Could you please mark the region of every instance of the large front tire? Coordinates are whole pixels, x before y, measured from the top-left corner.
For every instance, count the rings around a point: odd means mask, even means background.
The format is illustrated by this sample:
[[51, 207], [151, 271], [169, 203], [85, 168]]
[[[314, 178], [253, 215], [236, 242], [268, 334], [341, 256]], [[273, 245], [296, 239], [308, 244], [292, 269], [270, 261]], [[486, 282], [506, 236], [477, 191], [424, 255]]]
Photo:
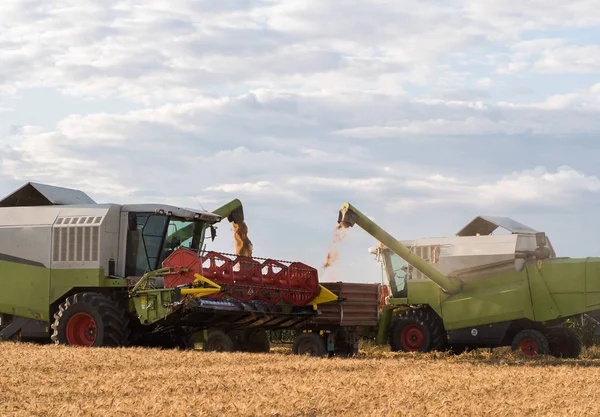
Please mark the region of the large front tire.
[[67, 345], [91, 347], [107, 346], [112, 348], [126, 344], [128, 332], [126, 312], [118, 306], [116, 302], [101, 293], [87, 292], [76, 294], [67, 298], [59, 307], [58, 311], [54, 316], [55, 322], [50, 326], [54, 331], [51, 338], [56, 345]]
[[441, 320], [438, 315], [430, 309], [422, 308], [419, 308], [401, 312], [395, 321], [391, 329], [389, 336], [389, 343], [392, 351], [416, 352], [426, 352], [438, 350], [443, 350], [447, 343], [447, 336]]

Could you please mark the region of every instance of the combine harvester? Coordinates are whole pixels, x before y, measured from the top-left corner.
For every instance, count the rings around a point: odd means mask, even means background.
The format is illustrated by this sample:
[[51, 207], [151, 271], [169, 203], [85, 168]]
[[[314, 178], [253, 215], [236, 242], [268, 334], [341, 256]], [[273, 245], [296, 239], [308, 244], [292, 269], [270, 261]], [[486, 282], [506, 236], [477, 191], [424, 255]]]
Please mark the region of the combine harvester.
[[[451, 350], [458, 352], [476, 348], [489, 348], [508, 346], [527, 355], [550, 354], [558, 357], [575, 358], [579, 356], [582, 345], [578, 333], [565, 325], [567, 319], [577, 320], [587, 314], [593, 315], [600, 310], [600, 258], [571, 259], [557, 257], [546, 235], [507, 218], [477, 217], [454, 237], [425, 239], [401, 243], [347, 202], [341, 208], [338, 215], [338, 224], [346, 228], [358, 225], [381, 243], [370, 251], [376, 253], [386, 275], [391, 292], [377, 325], [377, 343], [382, 344], [388, 343], [393, 351], [418, 351]], [[499, 227], [507, 229], [509, 234], [491, 234]]]
[[81, 191], [34, 183], [28, 183], [0, 202], [0, 340], [53, 341], [57, 344], [88, 346], [122, 346], [127, 344], [174, 347], [189, 347], [192, 342], [203, 342], [207, 350], [269, 351], [269, 343], [265, 330], [293, 328], [318, 316], [317, 305], [338, 300], [336, 296], [319, 284], [317, 270], [299, 262], [286, 262], [235, 255], [231, 257], [215, 252], [205, 253], [202, 249], [208, 230], [213, 241], [216, 235], [214, 224], [226, 218], [237, 226], [245, 226], [241, 202], [234, 200], [213, 212], [185, 209], [167, 205], [147, 204], [98, 204]]

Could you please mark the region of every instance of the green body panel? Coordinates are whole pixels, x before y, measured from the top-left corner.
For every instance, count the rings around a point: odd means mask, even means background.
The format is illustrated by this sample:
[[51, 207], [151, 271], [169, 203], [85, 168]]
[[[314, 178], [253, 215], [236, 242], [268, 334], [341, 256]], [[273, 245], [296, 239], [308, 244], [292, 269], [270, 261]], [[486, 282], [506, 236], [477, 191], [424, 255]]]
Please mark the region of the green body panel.
[[[534, 262], [529, 263], [527, 267], [532, 290], [534, 307], [536, 314], [536, 321], [543, 321], [551, 319], [555, 316], [562, 317], [567, 317], [591, 311], [600, 309], [600, 258], [586, 258], [580, 259], [561, 258], [544, 261], [539, 271]], [[544, 297], [545, 292], [550, 293], [553, 304]]]
[[0, 261], [0, 278], [2, 285], [0, 292], [0, 313], [15, 315], [38, 320], [49, 321], [49, 299], [50, 277], [50, 270], [44, 267], [27, 265], [22, 263]]
[[[533, 320], [534, 316], [526, 272], [503, 275], [491, 278], [475, 280], [466, 282], [461, 293], [449, 296], [438, 289], [438, 296], [442, 299], [441, 304], [442, 316], [446, 330], [450, 330], [462, 328], [525, 318]], [[409, 302], [414, 303], [413, 299], [409, 288]], [[431, 297], [434, 303], [438, 298]]]
[[[441, 317], [442, 313], [441, 301], [446, 294], [434, 283], [430, 281], [409, 282], [407, 285], [408, 293], [407, 304], [427, 304]], [[427, 303], [421, 301], [427, 299]]]
[[0, 292], [0, 313], [14, 315], [44, 321], [50, 321], [50, 305], [57, 301], [61, 301], [68, 292], [75, 288], [118, 287], [126, 287], [126, 279], [105, 278], [103, 270], [93, 269], [49, 269], [42, 266], [33, 266], [15, 262], [0, 261], [0, 265], [2, 288]]
[[376, 344], [381, 345], [388, 343], [388, 329], [391, 325], [393, 321], [395, 305], [388, 305], [383, 308], [380, 315], [377, 327], [376, 338]]
[[52, 269], [51, 276], [50, 299], [50, 303], [60, 300], [66, 294], [74, 288], [114, 287], [121, 288], [127, 287], [127, 280], [120, 278], [105, 278], [103, 269]]
[[173, 302], [174, 300], [175, 294], [173, 289], [155, 289], [153, 290], [147, 290], [137, 291], [134, 297], [132, 297], [137, 315], [141, 323], [145, 325], [151, 324], [164, 319], [173, 312], [172, 308], [164, 306]]
[[588, 258], [586, 265], [586, 274], [585, 283], [586, 287], [585, 302], [586, 308], [594, 310], [596, 309], [600, 309], [600, 277], [600, 258]]
[[[556, 258], [539, 263], [530, 259], [522, 271], [483, 279], [477, 279], [465, 282], [461, 292], [457, 294], [447, 294], [440, 287], [429, 281], [407, 281], [407, 298], [390, 298], [389, 303], [394, 307], [413, 305], [429, 305], [443, 320], [446, 330], [450, 330], [521, 319], [526, 319], [537, 322], [544, 322], [560, 318], [564, 318], [600, 309], [600, 258], [570, 259]], [[380, 325], [387, 323], [380, 319]]]

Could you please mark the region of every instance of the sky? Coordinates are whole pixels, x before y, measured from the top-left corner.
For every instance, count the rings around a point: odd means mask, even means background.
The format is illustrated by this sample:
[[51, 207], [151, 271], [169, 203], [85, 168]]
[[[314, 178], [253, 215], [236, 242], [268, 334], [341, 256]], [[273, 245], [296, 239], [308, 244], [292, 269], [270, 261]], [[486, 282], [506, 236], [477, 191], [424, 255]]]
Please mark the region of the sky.
[[[323, 269], [340, 206], [347, 200], [399, 239], [453, 235], [477, 215], [507, 216], [548, 234], [559, 256], [584, 257], [600, 255], [600, 165], [600, 0], [450, 0], [440, 1], [204, 0], [101, 1], [1, 0], [0, 5], [0, 194], [5, 195], [29, 181], [81, 189], [99, 202], [126, 203], [155, 202], [211, 210], [237, 197], [242, 201], [256, 256], [303, 262], [318, 268], [322, 281], [380, 282], [382, 272], [368, 249], [376, 241], [359, 228], [352, 228], [337, 246], [339, 257], [333, 268]], [[212, 250], [234, 251], [229, 223], [221, 222]]]

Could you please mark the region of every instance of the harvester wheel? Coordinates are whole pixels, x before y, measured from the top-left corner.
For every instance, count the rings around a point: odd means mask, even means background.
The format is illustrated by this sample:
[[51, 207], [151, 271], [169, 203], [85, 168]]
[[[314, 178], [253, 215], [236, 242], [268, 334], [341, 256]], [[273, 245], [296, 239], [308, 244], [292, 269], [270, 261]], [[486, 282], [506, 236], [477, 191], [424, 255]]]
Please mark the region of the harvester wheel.
[[521, 353], [527, 356], [546, 355], [550, 352], [548, 340], [541, 332], [531, 329], [520, 331], [513, 339], [511, 347], [513, 351], [519, 350]]
[[243, 341], [242, 350], [247, 352], [266, 353], [270, 352], [270, 341], [267, 333], [263, 330], [250, 330], [245, 332], [243, 336]]
[[423, 308], [419, 308], [401, 312], [395, 321], [391, 329], [389, 336], [389, 343], [392, 351], [419, 352], [427, 352], [437, 350], [443, 350], [446, 344], [446, 333], [440, 318], [431, 310]]
[[206, 351], [227, 352], [231, 352], [235, 350], [235, 344], [233, 339], [229, 335], [224, 332], [220, 330], [213, 330], [209, 332], [208, 337], [204, 345], [204, 350]]
[[322, 356], [327, 355], [327, 349], [324, 338], [317, 333], [309, 332], [301, 334], [296, 338], [292, 347], [292, 353], [299, 355]]
[[561, 358], [578, 358], [582, 349], [582, 340], [579, 333], [574, 328], [558, 327], [558, 328], [549, 328], [549, 350], [551, 355]]
[[87, 292], [76, 294], [67, 298], [59, 307], [58, 311], [54, 316], [55, 320], [51, 327], [54, 331], [51, 337], [55, 344], [60, 344], [91, 347], [104, 346], [116, 347], [126, 344], [128, 331], [127, 327], [126, 312], [119, 308], [114, 301], [100, 293]]

